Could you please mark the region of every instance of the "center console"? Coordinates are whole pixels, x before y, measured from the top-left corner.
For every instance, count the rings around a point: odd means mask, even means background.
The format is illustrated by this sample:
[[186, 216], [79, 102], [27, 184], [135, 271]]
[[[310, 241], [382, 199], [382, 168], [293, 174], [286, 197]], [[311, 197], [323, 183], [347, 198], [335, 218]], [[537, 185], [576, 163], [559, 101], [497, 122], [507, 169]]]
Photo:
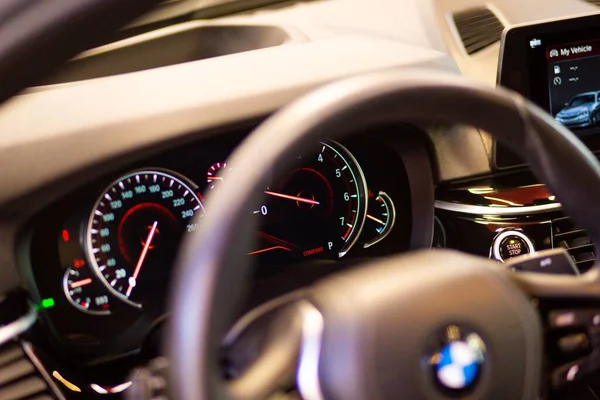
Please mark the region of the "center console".
[[562, 213], [561, 206], [543, 184], [532, 184], [536, 179], [528, 172], [518, 172], [443, 186], [439, 187], [436, 192], [436, 220], [433, 247], [443, 247], [456, 249], [464, 252], [490, 258], [502, 263], [510, 263], [511, 259], [536, 252], [553, 249], [565, 249], [572, 259], [576, 270], [568, 266], [551, 264], [547, 265], [537, 265], [536, 272], [563, 274], [584, 273], [592, 267], [596, 258], [595, 246], [586, 231], [579, 228], [572, 219]]
[[[433, 246], [450, 248], [494, 259], [512, 269], [515, 260], [536, 258], [522, 256], [542, 251], [546, 254], [566, 252], [574, 265], [556, 263], [549, 256], [525, 269], [532, 271], [557, 274], [578, 274], [587, 272], [596, 262], [596, 246], [586, 231], [577, 226], [571, 218], [563, 213], [560, 201], [526, 169], [503, 170], [525, 165], [522, 159], [497, 142], [494, 145], [494, 173], [486, 177], [458, 182], [438, 187], [436, 194], [436, 219]], [[593, 152], [600, 153], [600, 14], [511, 27], [503, 35], [498, 77], [498, 84], [519, 93], [545, 110], [559, 123], [571, 130]]]

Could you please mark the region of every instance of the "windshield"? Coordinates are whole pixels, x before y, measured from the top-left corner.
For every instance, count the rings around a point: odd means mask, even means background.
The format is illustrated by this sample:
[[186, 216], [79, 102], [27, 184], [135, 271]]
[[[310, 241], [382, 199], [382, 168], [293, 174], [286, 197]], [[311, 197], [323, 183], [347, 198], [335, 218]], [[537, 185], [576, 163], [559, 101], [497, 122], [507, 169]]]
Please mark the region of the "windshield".
[[592, 103], [596, 100], [594, 100], [595, 95], [580, 95], [582, 96], [577, 96], [572, 99], [569, 104], [570, 107], [574, 107], [583, 105], [587, 103]]

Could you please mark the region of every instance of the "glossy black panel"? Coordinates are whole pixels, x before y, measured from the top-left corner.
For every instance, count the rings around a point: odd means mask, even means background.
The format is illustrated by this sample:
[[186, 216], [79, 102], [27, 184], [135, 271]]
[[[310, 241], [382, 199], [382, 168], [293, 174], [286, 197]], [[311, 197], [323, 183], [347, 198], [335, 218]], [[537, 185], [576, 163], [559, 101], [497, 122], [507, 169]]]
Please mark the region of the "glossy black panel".
[[525, 235], [531, 242], [536, 251], [554, 248], [566, 248], [580, 272], [585, 272], [591, 267], [596, 257], [596, 252], [594, 244], [585, 230], [580, 229], [569, 216], [564, 215], [556, 197], [550, 193], [544, 185], [540, 185], [528, 172], [504, 175], [454, 184], [438, 188], [436, 195], [436, 212], [437, 220], [434, 247], [447, 247], [470, 253], [493, 258], [493, 246], [497, 237], [505, 231], [516, 231]]
[[521, 231], [531, 239], [536, 250], [552, 249], [552, 219], [561, 214], [555, 213], [532, 216], [504, 217], [477, 215], [467, 215], [438, 209], [436, 214], [446, 232], [446, 247], [490, 258], [492, 245], [495, 237], [505, 230], [514, 230]]
[[554, 204], [559, 201], [548, 189], [545, 185], [539, 184], [529, 172], [517, 173], [519, 174], [502, 175], [490, 178], [455, 184], [438, 188], [435, 200], [467, 205], [512, 209], [523, 207]]

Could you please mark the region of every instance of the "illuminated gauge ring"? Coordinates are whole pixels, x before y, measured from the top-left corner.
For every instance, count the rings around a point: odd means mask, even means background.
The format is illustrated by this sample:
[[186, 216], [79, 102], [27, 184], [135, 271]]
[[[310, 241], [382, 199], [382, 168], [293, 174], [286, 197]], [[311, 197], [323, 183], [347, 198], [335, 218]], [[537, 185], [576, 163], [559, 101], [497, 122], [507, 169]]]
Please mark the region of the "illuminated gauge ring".
[[65, 296], [69, 302], [78, 310], [84, 313], [92, 315], [110, 315], [110, 300], [102, 285], [99, 287], [95, 277], [87, 267], [80, 268], [68, 267], [63, 278], [63, 288]]
[[[396, 212], [393, 200], [385, 192], [380, 191], [374, 201], [369, 202], [369, 210], [367, 217], [371, 224], [373, 224], [372, 231], [367, 233], [376, 235], [366, 242], [363, 247], [368, 248], [384, 240], [391, 232], [395, 224], [396, 216]], [[364, 228], [363, 230], [363, 234], [367, 234]]]
[[218, 182], [222, 181], [222, 171], [226, 170], [227, 166], [227, 162], [216, 162], [211, 165], [208, 170], [206, 175], [207, 183], [209, 184], [209, 188], [212, 189], [215, 187]]
[[[362, 232], [365, 222], [368, 207], [367, 184], [365, 176], [357, 160], [349, 150], [338, 142], [331, 140], [324, 142], [320, 142], [321, 148], [319, 155], [329, 155], [329, 159], [335, 163], [339, 157], [340, 161], [338, 167], [341, 174], [340, 178], [344, 183], [348, 192], [350, 193], [350, 200], [347, 202], [345, 197], [347, 193], [328, 187], [336, 198], [335, 202], [345, 204], [346, 209], [345, 216], [345, 231], [341, 238], [343, 242], [338, 252], [338, 257], [344, 257], [347, 253], [357, 242]], [[330, 185], [335, 181], [332, 177], [327, 184]], [[338, 218], [334, 218], [334, 225], [338, 223]], [[323, 175], [324, 171], [320, 171], [319, 175]]]
[[87, 254], [91, 266], [103, 285], [114, 295], [129, 304], [138, 307], [154, 295], [152, 288], [169, 279], [172, 264], [183, 235], [198, 229], [195, 217], [204, 215], [204, 208], [195, 191], [193, 183], [171, 171], [159, 169], [149, 169], [130, 172], [114, 181], [102, 193], [96, 202], [89, 217], [85, 239]]
[[273, 250], [285, 250], [291, 254], [300, 254], [304, 257], [316, 256], [321, 258], [336, 259], [343, 257], [353, 246], [359, 237], [365, 222], [367, 205], [366, 179], [357, 161], [347, 149], [337, 142], [327, 141], [317, 143], [304, 153], [297, 156], [297, 166], [273, 185], [268, 186], [264, 193], [268, 196], [263, 211], [257, 210], [253, 213], [265, 216], [262, 232], [263, 238], [271, 238], [269, 246], [250, 253], [270, 257]]

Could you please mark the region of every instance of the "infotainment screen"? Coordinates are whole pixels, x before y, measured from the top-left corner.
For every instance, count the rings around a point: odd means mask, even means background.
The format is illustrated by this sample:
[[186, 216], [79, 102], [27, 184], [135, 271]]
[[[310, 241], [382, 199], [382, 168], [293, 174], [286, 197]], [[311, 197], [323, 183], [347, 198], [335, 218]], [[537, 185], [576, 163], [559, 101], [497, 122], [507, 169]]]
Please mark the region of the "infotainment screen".
[[600, 61], [600, 40], [575, 43], [568, 43], [550, 46], [546, 47], [547, 69], [548, 102], [550, 113], [554, 116], [556, 121], [570, 128], [579, 134], [592, 133], [600, 128]]
[[[556, 121], [569, 128], [594, 151], [600, 151], [600, 14], [582, 17], [551, 21], [536, 24], [516, 26], [505, 32], [503, 38], [498, 83], [522, 94], [550, 113]], [[495, 145], [495, 163], [498, 168], [510, 167], [523, 163], [517, 157], [501, 145]]]

